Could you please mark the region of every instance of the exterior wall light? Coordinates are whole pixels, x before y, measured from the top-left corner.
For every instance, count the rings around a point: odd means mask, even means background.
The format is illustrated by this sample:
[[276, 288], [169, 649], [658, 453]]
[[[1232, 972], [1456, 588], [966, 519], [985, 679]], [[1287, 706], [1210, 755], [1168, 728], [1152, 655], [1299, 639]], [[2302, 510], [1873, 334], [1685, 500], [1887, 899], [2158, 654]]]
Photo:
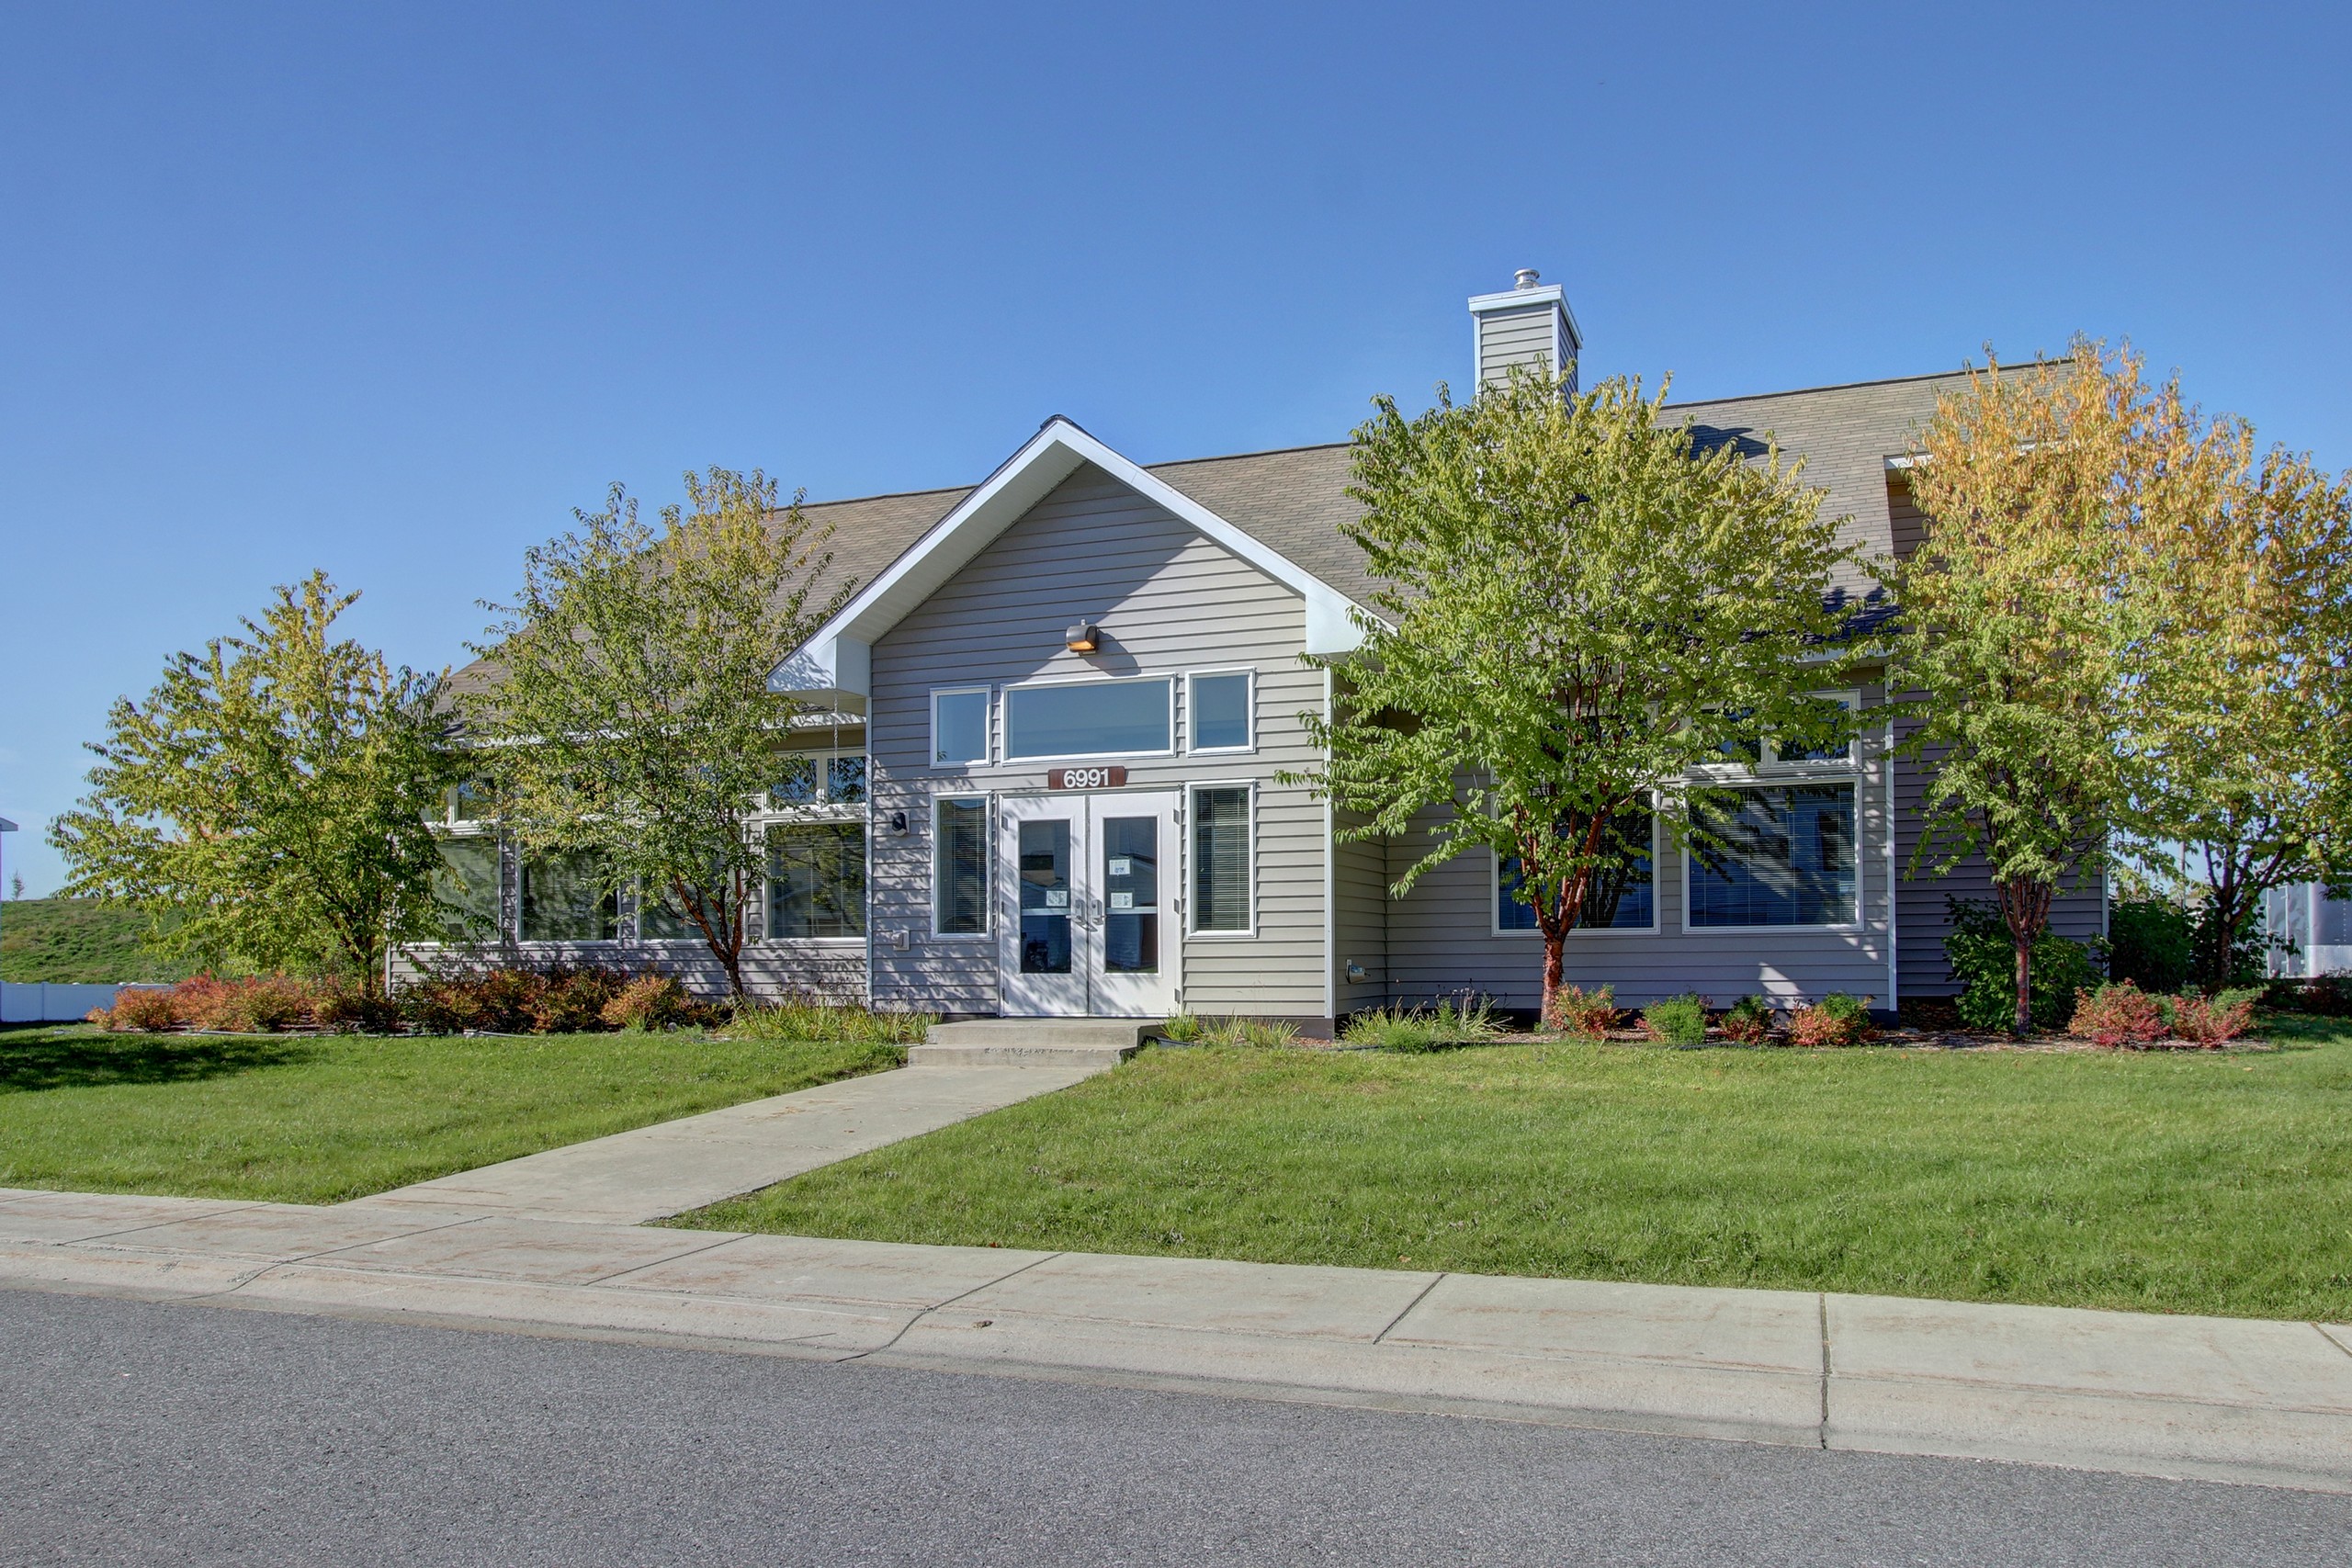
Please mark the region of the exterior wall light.
[[1096, 652], [1099, 645], [1099, 626], [1090, 621], [1081, 621], [1071, 625], [1066, 630], [1066, 645], [1069, 650], [1082, 653]]

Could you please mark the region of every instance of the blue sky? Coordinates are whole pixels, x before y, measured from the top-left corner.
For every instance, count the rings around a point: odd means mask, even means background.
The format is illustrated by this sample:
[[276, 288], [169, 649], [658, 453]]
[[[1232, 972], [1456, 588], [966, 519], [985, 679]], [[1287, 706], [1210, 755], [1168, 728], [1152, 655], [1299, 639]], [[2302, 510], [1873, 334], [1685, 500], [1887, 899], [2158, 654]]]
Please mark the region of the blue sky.
[[1587, 335], [1586, 374], [1674, 372], [1679, 396], [1724, 395], [1951, 368], [1989, 341], [2006, 355], [2127, 333], [2200, 399], [2337, 468], [2352, 465], [2352, 144], [2341, 71], [2352, 33], [2344, 8], [2095, 6], [6, 6], [0, 32], [0, 813], [25, 825], [4, 847], [37, 894], [59, 875], [38, 830], [75, 795], [107, 705], [316, 565], [367, 594], [346, 624], [407, 663], [447, 664], [518, 577], [520, 555], [617, 479], [658, 502], [689, 465], [760, 466], [818, 498], [970, 481], [1058, 411], [1142, 461], [1342, 438], [1381, 389], [1417, 402], [1467, 362], [1466, 298], [1532, 265], [1566, 288]]

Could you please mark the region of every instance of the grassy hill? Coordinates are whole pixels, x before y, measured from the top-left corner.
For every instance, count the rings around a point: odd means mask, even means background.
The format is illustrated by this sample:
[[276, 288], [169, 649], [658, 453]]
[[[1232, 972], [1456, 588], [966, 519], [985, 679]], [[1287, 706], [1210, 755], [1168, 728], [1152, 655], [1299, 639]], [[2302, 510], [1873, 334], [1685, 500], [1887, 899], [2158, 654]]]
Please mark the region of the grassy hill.
[[144, 927], [144, 918], [132, 910], [90, 899], [48, 898], [9, 900], [0, 904], [0, 979], [10, 982], [97, 983], [139, 980], [177, 980], [193, 972], [193, 966], [181, 960], [160, 957], [144, 951], [139, 940]]

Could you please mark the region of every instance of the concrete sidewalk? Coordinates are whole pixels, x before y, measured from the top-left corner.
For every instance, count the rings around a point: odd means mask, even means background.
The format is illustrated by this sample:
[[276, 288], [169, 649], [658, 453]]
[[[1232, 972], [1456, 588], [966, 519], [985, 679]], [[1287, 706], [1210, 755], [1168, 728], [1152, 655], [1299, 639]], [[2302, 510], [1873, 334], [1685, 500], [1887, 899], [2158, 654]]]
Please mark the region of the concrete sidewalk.
[[0, 1286], [118, 1295], [1029, 1375], [1829, 1448], [1964, 1456], [2352, 1493], [2352, 1327], [2296, 1323], [2149, 1315], [1779, 1292], [1704, 1289], [874, 1243], [603, 1225], [379, 1204], [326, 1208], [0, 1190]]
[[1115, 1055], [1098, 1062], [1055, 1066], [928, 1066], [867, 1075], [560, 1147], [357, 1200], [345, 1208], [419, 1212], [457, 1216], [514, 1215], [626, 1224], [662, 1218], [768, 1186], [804, 1172], [1072, 1085], [1116, 1064]]

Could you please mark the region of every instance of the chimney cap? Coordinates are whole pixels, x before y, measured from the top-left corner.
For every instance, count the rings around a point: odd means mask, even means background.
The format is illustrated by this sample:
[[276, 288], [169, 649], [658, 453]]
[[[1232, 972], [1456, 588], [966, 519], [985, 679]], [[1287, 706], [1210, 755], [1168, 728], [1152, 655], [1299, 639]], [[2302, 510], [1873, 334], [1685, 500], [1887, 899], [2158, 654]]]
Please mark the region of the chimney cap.
[[1534, 289], [1540, 282], [1540, 272], [1533, 268], [1520, 268], [1515, 271], [1513, 288], [1521, 290]]

